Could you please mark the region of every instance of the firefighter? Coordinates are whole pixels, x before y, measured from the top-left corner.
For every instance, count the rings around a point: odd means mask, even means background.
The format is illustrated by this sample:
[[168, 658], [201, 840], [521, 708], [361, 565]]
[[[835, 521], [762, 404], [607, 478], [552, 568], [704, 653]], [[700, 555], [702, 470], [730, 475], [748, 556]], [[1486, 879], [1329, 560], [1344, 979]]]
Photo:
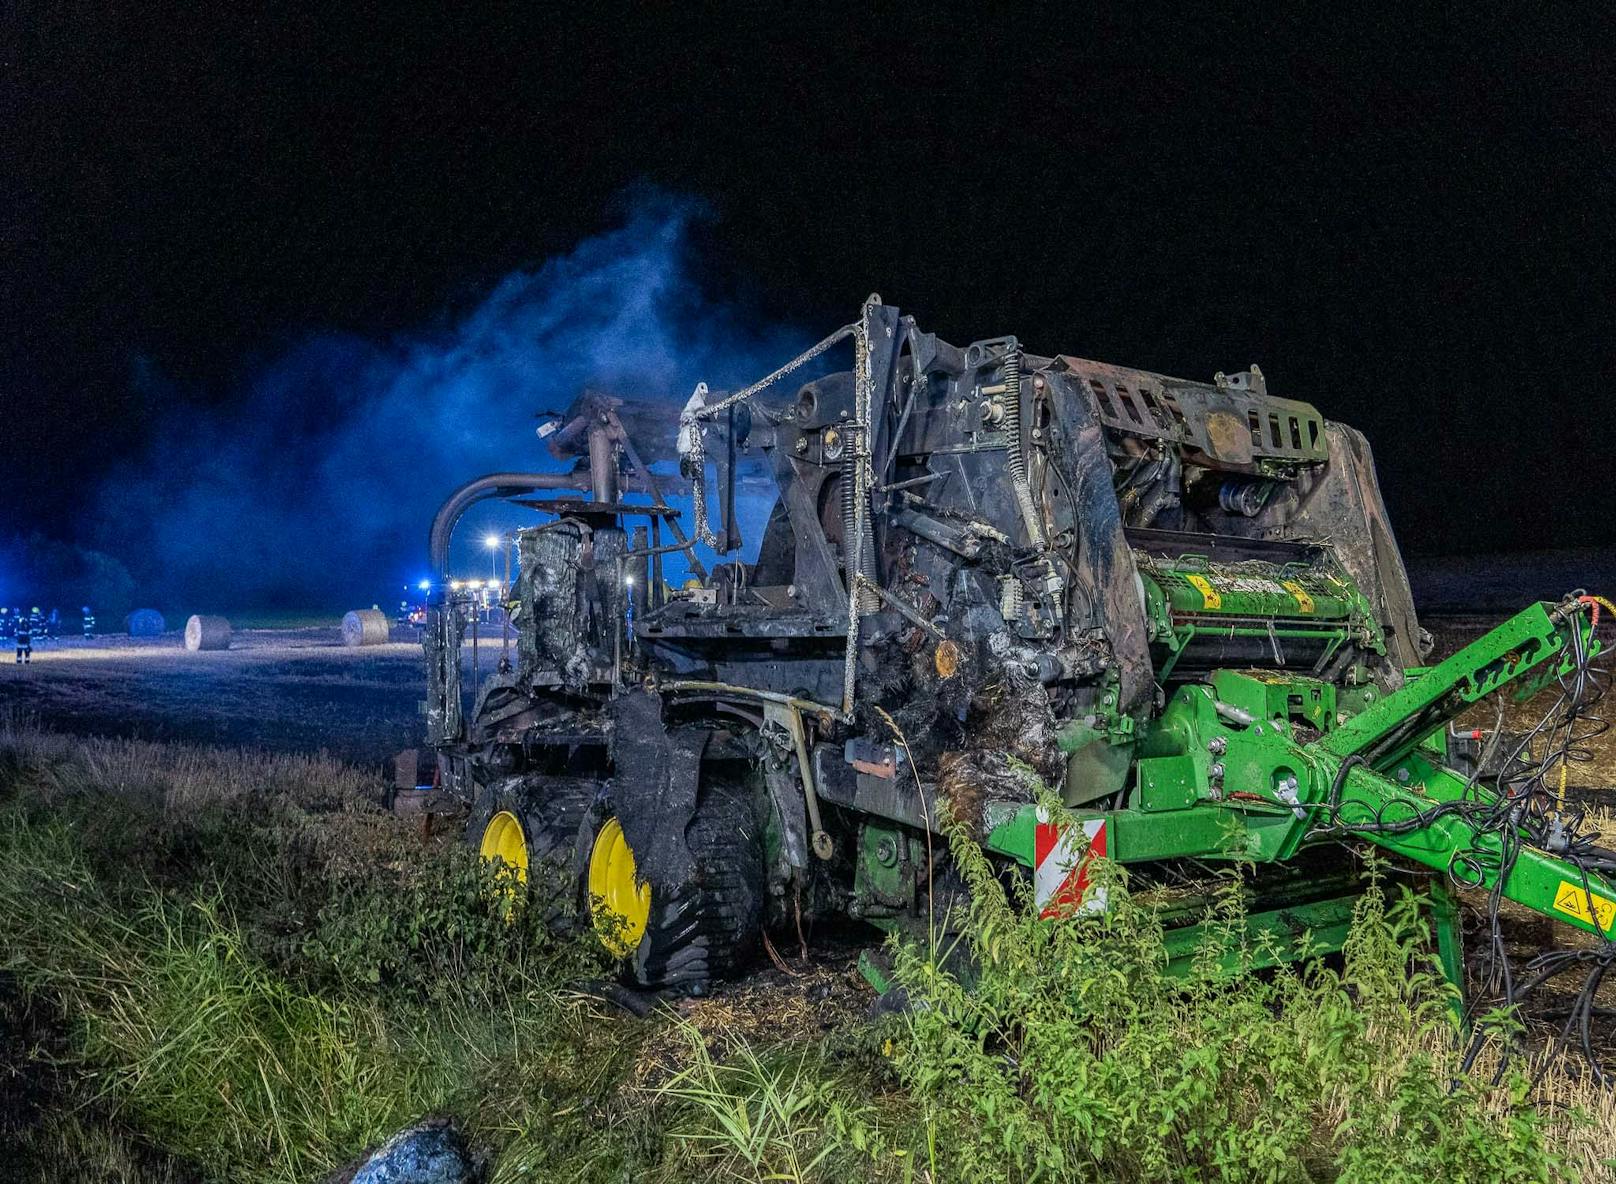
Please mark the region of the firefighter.
[[95, 617], [90, 606], [85, 605], [81, 609], [83, 639], [88, 640], [94, 638], [95, 628]]
[[20, 607], [16, 609], [15, 642], [17, 664], [31, 664], [33, 630], [31, 617], [23, 613]]
[[15, 620], [12, 615], [9, 607], [0, 607], [0, 639], [9, 640], [14, 637], [15, 629]]
[[46, 619], [45, 626], [45, 635], [48, 640], [55, 642], [59, 637], [61, 621], [59, 610], [53, 608]]
[[44, 640], [44, 618], [38, 606], [33, 606], [30, 610], [29, 619], [30, 630], [33, 640]]

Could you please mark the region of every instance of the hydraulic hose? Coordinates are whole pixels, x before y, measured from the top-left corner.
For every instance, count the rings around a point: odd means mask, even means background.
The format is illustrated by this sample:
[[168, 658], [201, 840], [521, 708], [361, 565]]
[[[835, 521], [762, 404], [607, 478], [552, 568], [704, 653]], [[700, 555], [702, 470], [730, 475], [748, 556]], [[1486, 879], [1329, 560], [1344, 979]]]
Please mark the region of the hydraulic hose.
[[459, 487], [443, 502], [434, 518], [429, 535], [429, 559], [434, 580], [441, 581], [447, 578], [450, 544], [455, 526], [468, 508], [481, 501], [541, 490], [587, 490], [588, 478], [568, 473], [537, 473], [499, 472], [477, 478]]

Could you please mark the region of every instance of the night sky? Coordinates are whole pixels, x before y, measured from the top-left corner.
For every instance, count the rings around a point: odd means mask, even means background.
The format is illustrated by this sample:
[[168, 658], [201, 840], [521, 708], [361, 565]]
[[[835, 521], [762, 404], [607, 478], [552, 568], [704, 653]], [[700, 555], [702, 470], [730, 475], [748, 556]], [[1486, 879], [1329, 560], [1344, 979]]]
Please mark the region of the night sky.
[[1034, 352], [1065, 352], [1200, 379], [1258, 361], [1273, 393], [1306, 399], [1369, 434], [1404, 550], [1417, 553], [1616, 544], [1611, 271], [1616, 183], [1612, 23], [1597, 4], [1406, 24], [1332, 6], [1340, 23], [1301, 27], [1259, 5], [1247, 21], [1110, 23], [1052, 7], [1044, 20], [1010, 20], [923, 5], [865, 7], [855, 20], [759, 5], [749, 16], [703, 23], [582, 6], [567, 16], [472, 6], [404, 16], [399, 5], [319, 6], [255, 16], [225, 5], [202, 17], [153, 5], [17, 5], [4, 18], [0, 391], [9, 442], [0, 477], [0, 535], [31, 531], [68, 542], [105, 534], [99, 484], [113, 466], [152, 454], [154, 425], [194, 407], [229, 416], [254, 372], [322, 333], [382, 341], [455, 321], [512, 271], [533, 267], [616, 225], [646, 189], [694, 201], [689, 280], [735, 315], [814, 337], [850, 319], [871, 290], [955, 343], [1013, 332]]

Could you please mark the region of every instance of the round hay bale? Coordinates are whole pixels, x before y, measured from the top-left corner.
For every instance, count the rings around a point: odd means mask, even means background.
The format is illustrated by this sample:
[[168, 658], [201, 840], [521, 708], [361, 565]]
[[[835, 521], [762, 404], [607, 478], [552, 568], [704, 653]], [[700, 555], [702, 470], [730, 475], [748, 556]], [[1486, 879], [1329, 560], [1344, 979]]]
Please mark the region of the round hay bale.
[[227, 619], [216, 616], [192, 615], [187, 622], [184, 635], [185, 646], [188, 651], [203, 651], [224, 650], [230, 647], [232, 631]]
[[158, 610], [147, 608], [133, 610], [126, 619], [126, 625], [129, 635], [133, 637], [150, 637], [159, 636], [166, 632], [166, 622], [163, 616]]
[[342, 634], [344, 644], [349, 647], [382, 644], [389, 640], [389, 623], [385, 613], [375, 609], [349, 611], [342, 620]]

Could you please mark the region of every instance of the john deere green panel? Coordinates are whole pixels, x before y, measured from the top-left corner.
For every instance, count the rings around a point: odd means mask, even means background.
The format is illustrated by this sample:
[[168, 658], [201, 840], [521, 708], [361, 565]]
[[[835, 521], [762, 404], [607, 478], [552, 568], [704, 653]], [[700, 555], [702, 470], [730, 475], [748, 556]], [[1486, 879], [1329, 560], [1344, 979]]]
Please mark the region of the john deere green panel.
[[988, 833], [984, 845], [990, 850], [1008, 857], [1029, 868], [1035, 867], [1035, 835], [1037, 824], [1037, 807], [1021, 804], [990, 802], [983, 808]]
[[1124, 786], [1133, 763], [1134, 746], [1131, 742], [1117, 743], [1110, 731], [1095, 727], [1081, 720], [1075, 720], [1062, 727], [1056, 737], [1061, 751], [1068, 754], [1061, 798], [1067, 806], [1084, 806], [1114, 797]]
[[1184, 809], [1196, 800], [1205, 781], [1205, 767], [1208, 759], [1203, 753], [1190, 755], [1147, 758], [1138, 761], [1138, 785], [1135, 803], [1137, 809], [1147, 812]]
[[[1191, 856], [1207, 858], [1254, 858], [1262, 861], [1279, 848], [1296, 821], [1289, 812], [1268, 814], [1229, 808], [1219, 804], [1203, 803], [1181, 810], [1152, 813], [1133, 809], [1106, 812], [1072, 811], [1071, 818], [1077, 822], [1101, 817], [1106, 823], [1108, 857], [1118, 862], [1135, 863]], [[1031, 868], [1035, 865], [1036, 807], [1024, 804], [1008, 815], [1009, 803], [989, 804], [987, 848]]]
[[1299, 720], [1321, 730], [1327, 729], [1333, 722], [1336, 705], [1336, 689], [1334, 685], [1317, 679], [1281, 671], [1242, 671], [1221, 670], [1213, 672], [1210, 679], [1218, 701], [1248, 711], [1256, 721], [1279, 719]]
[[908, 909], [912, 904], [914, 885], [912, 867], [908, 858], [908, 836], [903, 831], [868, 821], [861, 827], [853, 893], [859, 906], [858, 914], [865, 917], [877, 915], [884, 909]]

